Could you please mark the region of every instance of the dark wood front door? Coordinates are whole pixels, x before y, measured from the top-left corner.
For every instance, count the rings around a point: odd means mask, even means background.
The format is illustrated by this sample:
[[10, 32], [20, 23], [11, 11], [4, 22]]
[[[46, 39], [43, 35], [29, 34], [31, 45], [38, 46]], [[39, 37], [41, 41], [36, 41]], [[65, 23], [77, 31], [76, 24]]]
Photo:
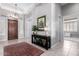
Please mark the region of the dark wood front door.
[[18, 39], [18, 21], [16, 20], [8, 20], [8, 40], [17, 39]]

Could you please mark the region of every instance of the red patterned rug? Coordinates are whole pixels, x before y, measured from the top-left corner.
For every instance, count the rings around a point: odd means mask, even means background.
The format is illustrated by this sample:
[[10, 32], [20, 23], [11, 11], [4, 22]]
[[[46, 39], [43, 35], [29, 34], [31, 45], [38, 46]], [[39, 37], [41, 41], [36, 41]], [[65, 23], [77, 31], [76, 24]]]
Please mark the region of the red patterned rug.
[[25, 42], [21, 42], [23, 43], [19, 43], [10, 45], [4, 47], [4, 56], [40, 56], [44, 51], [41, 50]]

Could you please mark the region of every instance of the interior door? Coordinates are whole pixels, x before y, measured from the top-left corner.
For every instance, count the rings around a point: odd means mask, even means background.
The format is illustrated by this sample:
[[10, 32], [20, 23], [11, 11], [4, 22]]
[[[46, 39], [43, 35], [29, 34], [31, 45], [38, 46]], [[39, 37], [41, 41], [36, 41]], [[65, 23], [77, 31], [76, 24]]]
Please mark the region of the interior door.
[[8, 23], [8, 40], [18, 39], [18, 21], [16, 20], [10, 20], [9, 18]]

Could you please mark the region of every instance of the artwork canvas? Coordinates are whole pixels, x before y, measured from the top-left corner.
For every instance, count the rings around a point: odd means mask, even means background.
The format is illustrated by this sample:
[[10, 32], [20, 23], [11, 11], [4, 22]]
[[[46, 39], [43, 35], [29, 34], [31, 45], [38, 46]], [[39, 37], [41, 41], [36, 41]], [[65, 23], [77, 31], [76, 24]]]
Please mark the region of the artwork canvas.
[[38, 30], [44, 30], [44, 28], [46, 25], [46, 16], [40, 16], [42, 17], [38, 17], [37, 20], [37, 24]]

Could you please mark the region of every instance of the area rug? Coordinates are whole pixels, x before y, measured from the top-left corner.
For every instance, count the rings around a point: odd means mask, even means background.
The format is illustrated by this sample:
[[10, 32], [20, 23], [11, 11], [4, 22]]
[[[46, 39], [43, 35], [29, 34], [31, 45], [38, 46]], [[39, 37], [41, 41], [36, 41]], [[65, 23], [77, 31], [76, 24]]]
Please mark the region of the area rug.
[[44, 51], [41, 50], [33, 46], [32, 45], [25, 42], [21, 42], [23, 43], [19, 43], [10, 45], [4, 47], [4, 56], [40, 56]]

